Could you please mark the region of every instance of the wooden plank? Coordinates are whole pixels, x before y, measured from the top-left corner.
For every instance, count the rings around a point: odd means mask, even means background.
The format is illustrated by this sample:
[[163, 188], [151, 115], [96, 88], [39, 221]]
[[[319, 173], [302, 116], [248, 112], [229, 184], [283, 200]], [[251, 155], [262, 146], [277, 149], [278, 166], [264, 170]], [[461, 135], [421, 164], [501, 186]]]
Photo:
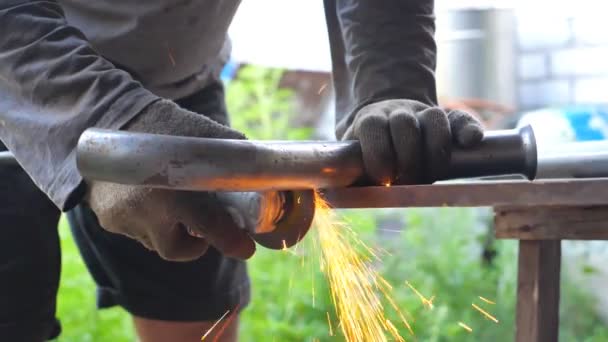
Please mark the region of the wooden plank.
[[583, 206], [608, 205], [608, 179], [571, 179], [569, 180], [507, 181], [446, 182], [431, 185], [350, 187], [321, 190], [330, 204], [336, 208], [392, 208], [415, 207], [441, 207], [445, 206], [456, 207], [512, 206], [523, 207], [550, 206]]
[[535, 240], [608, 240], [608, 207], [600, 206], [596, 207], [547, 207], [529, 208], [495, 209], [495, 233], [497, 238], [504, 239]]
[[518, 275], [516, 333], [516, 342], [558, 342], [559, 318], [560, 278], [561, 254], [561, 241], [520, 241], [519, 248]]

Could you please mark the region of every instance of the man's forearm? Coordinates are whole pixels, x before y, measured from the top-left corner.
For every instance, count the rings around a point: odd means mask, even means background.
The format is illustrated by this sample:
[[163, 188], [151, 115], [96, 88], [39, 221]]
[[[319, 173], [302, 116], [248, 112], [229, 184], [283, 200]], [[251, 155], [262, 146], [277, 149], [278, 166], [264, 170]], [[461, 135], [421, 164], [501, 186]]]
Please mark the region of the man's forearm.
[[341, 136], [350, 124], [352, 113], [366, 104], [386, 99], [413, 99], [433, 106], [437, 103], [434, 73], [436, 61], [436, 45], [434, 39], [434, 29], [433, 0], [326, 0], [325, 5], [330, 37], [334, 70], [334, 79], [338, 104], [337, 113], [337, 135]]
[[157, 98], [132, 79], [129, 74], [116, 68], [109, 62], [97, 54], [81, 32], [67, 24], [60, 5], [53, 1], [37, 1], [10, 0], [0, 2], [0, 86], [0, 137], [34, 181], [53, 201], [62, 210], [68, 209], [75, 204], [74, 192], [83, 182], [76, 168], [74, 149], [81, 132], [90, 127], [119, 128]]

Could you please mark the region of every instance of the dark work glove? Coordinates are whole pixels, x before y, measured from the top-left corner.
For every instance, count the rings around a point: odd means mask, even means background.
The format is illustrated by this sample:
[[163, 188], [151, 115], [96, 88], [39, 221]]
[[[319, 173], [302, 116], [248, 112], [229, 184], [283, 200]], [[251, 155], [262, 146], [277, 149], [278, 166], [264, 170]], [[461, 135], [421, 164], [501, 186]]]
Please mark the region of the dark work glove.
[[[111, 232], [125, 235], [137, 240], [149, 249], [155, 251], [164, 259], [178, 261], [194, 260], [205, 253], [209, 245], [214, 247], [227, 256], [243, 259], [249, 258], [255, 252], [255, 244], [245, 231], [240, 229], [229, 214], [216, 199], [214, 193], [182, 191], [149, 188], [93, 181], [89, 183], [86, 200], [97, 216], [102, 227]], [[128, 131], [172, 135], [213, 138], [244, 139], [244, 135], [223, 125], [217, 123], [201, 115], [182, 109], [173, 102], [163, 100], [152, 104], [127, 125], [124, 129]]]
[[406, 184], [431, 183], [445, 176], [450, 162], [451, 150], [453, 144], [466, 148], [477, 144], [483, 139], [483, 130], [481, 125], [473, 116], [461, 111], [452, 111], [446, 114], [441, 108], [429, 106], [417, 101], [400, 99], [382, 101], [365, 106], [357, 112], [352, 123], [341, 140], [359, 140], [361, 144], [365, 169], [371, 180], [379, 184]]

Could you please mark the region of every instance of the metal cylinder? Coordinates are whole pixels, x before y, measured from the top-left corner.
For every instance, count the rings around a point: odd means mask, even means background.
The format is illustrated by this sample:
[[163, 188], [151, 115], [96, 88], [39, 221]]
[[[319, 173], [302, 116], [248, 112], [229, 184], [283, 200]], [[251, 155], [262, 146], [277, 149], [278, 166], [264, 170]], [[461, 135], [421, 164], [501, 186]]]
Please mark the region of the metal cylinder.
[[546, 179], [553, 178], [597, 178], [608, 177], [608, 149], [603, 152], [580, 152], [573, 155], [551, 155], [540, 157], [538, 165], [538, 177]]
[[608, 140], [596, 140], [594, 141], [584, 141], [561, 143], [547, 146], [539, 152], [537, 178], [593, 178], [608, 177]]
[[529, 125], [517, 130], [508, 130], [488, 131], [479, 145], [470, 149], [454, 149], [452, 153], [450, 167], [445, 179], [466, 178], [512, 174], [522, 175], [531, 180], [536, 177], [537, 165], [537, 155], [536, 144], [533, 131]]
[[[85, 178], [118, 183], [187, 190], [212, 191], [248, 191], [293, 190], [351, 186], [365, 175], [359, 141], [305, 141], [301, 142], [233, 140], [183, 137], [91, 129], [83, 133], [78, 143], [77, 160], [79, 170]], [[529, 126], [518, 130], [488, 132], [480, 145], [472, 149], [454, 149], [447, 179], [507, 174], [522, 174], [532, 180], [536, 170], [536, 152], [533, 132]]]
[[351, 142], [304, 142], [235, 140], [183, 137], [91, 129], [82, 134], [78, 144], [77, 162], [79, 170], [85, 178], [128, 184], [188, 190], [223, 191], [254, 191], [310, 189], [322, 187], [343, 187], [351, 184], [363, 173], [360, 146]]

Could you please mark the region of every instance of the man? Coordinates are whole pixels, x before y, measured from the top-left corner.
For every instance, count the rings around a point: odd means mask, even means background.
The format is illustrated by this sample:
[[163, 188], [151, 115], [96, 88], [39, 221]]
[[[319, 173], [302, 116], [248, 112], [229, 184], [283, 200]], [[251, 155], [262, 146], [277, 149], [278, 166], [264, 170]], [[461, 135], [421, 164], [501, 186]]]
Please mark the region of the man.
[[[59, 333], [54, 317], [60, 257], [56, 227], [60, 211], [69, 211], [73, 233], [86, 263], [98, 285], [98, 306], [120, 305], [132, 314], [141, 341], [196, 341], [226, 310], [245, 307], [249, 300], [249, 285], [245, 262], [255, 252], [254, 242], [233, 223], [228, 213], [206, 193], [145, 189], [83, 180], [76, 168], [74, 150], [79, 135], [88, 127], [200, 137], [244, 139], [242, 134], [228, 127], [219, 74], [231, 48], [225, 34], [240, 1], [234, 0], [97, 1], [81, 0], [36, 1], [0, 0], [0, 137], [26, 173], [17, 168], [0, 170], [0, 220], [3, 232], [0, 249], [0, 341], [42, 341]], [[365, 167], [371, 183], [429, 183], [441, 176], [448, 164], [452, 142], [469, 147], [479, 142], [483, 134], [479, 123], [463, 112], [446, 113], [437, 108], [434, 77], [435, 59], [433, 0], [324, 0], [332, 53], [334, 85], [337, 101], [337, 138], [361, 140]], [[223, 336], [224, 341], [236, 341], [236, 323]]]

